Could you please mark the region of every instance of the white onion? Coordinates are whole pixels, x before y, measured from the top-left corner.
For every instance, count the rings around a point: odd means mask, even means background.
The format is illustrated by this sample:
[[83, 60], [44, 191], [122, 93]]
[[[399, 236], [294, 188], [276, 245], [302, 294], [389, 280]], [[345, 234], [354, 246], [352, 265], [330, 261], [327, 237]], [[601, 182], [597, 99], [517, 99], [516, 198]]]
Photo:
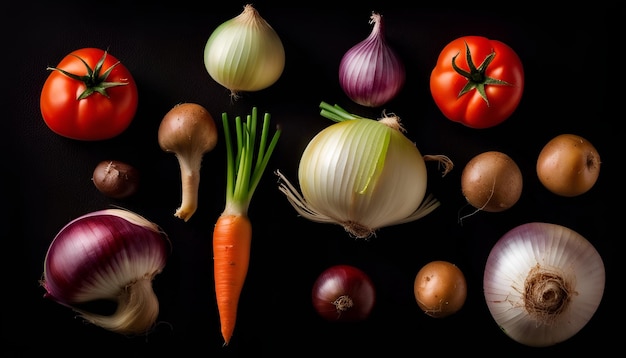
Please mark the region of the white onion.
[[576, 232], [564, 226], [549, 223], [533, 222], [518, 226], [505, 234], [493, 247], [487, 260], [483, 283], [484, 295], [490, 312], [496, 322], [508, 336], [518, 342], [529, 346], [540, 347], [554, 345], [570, 338], [582, 329], [594, 315], [602, 299], [605, 282], [605, 271], [603, 262], [598, 252], [588, 240]]
[[396, 52], [387, 42], [385, 37], [383, 17], [377, 13], [372, 13], [370, 23], [374, 24], [371, 32], [366, 39], [356, 44], [345, 53], [341, 60], [339, 68], [339, 82], [346, 95], [357, 104], [369, 107], [377, 107], [385, 104], [395, 97], [403, 88], [406, 78], [405, 67], [400, 57]]
[[[349, 233], [358, 238], [369, 238], [380, 228], [416, 220], [428, 214], [441, 204], [430, 195], [425, 199], [427, 174], [424, 158], [414, 143], [403, 134], [398, 117], [390, 116], [375, 120], [352, 115], [337, 106], [332, 107], [322, 102], [322, 114], [339, 122], [322, 130], [307, 145], [300, 160], [298, 175], [302, 196], [297, 190], [281, 173], [277, 173], [281, 180], [279, 187], [299, 214], [308, 219], [316, 222], [340, 224]], [[329, 114], [324, 111], [334, 112]]]
[[204, 51], [204, 64], [210, 76], [217, 82], [231, 91], [232, 96], [237, 97], [239, 92], [246, 91], [250, 92], [262, 90], [274, 84], [282, 74], [285, 64], [285, 52], [281, 39], [269, 23], [263, 18], [253, 6], [248, 4], [244, 6], [242, 13], [218, 26], [208, 38]]

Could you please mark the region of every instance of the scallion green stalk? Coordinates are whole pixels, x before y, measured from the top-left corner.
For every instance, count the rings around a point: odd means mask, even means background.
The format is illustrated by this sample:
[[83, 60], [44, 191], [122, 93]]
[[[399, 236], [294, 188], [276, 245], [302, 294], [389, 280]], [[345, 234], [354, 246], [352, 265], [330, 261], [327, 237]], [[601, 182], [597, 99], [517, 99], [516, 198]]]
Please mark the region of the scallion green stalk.
[[321, 108], [320, 113], [323, 117], [330, 119], [336, 122], [341, 122], [346, 120], [357, 119], [369, 119], [367, 118], [358, 116], [354, 114], [350, 113], [338, 105], [336, 104], [333, 106], [323, 101], [322, 100], [319, 107]]

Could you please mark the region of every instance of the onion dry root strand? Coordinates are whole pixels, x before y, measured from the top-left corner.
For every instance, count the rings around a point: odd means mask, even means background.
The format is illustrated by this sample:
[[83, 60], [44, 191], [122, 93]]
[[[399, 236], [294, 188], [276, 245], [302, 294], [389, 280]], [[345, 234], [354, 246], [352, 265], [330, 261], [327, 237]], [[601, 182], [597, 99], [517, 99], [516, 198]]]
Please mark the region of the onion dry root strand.
[[545, 322], [546, 325], [552, 325], [558, 317], [567, 307], [572, 296], [577, 294], [574, 290], [573, 284], [560, 276], [558, 272], [552, 272], [542, 267], [538, 264], [529, 271], [524, 285], [525, 289], [523, 295], [525, 304], [525, 308], [529, 315], [539, 322]]
[[439, 206], [440, 202], [431, 195], [426, 196], [427, 175], [425, 161], [437, 161], [445, 166], [444, 175], [452, 169], [453, 163], [447, 156], [441, 155], [422, 156], [414, 143], [404, 136], [399, 117], [392, 115], [375, 120], [348, 113], [343, 108], [322, 102], [320, 106], [322, 116], [337, 122], [321, 131], [310, 141], [301, 157], [298, 174], [301, 192], [278, 170], [274, 171], [279, 179], [279, 189], [298, 213], [305, 218], [315, 222], [339, 224], [354, 238], [368, 239], [376, 234], [378, 228], [405, 223], [419, 219], [429, 214]]

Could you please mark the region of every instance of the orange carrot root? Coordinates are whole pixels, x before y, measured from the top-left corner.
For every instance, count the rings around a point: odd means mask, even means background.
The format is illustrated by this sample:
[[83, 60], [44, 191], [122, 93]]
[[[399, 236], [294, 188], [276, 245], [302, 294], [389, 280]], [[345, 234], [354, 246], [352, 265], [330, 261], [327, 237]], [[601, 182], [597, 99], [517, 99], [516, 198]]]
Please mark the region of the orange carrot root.
[[[227, 160], [226, 187], [226, 199], [225, 208], [216, 222], [213, 235], [214, 275], [216, 298], [220, 319], [222, 335], [224, 339], [224, 346], [229, 344], [235, 327], [238, 304], [248, 269], [250, 258], [252, 231], [251, 223], [247, 215], [248, 208], [254, 192], [266, 167], [280, 135], [281, 131], [277, 129], [270, 141], [269, 130], [270, 116], [268, 112], [264, 115], [262, 127], [257, 128], [258, 109], [254, 106], [252, 112], [243, 122], [241, 116], [235, 117], [235, 130], [236, 140], [232, 138], [227, 113], [222, 113], [222, 121], [224, 126]], [[261, 129], [261, 135], [257, 138], [257, 129]], [[256, 139], [260, 140], [255, 151]]]
[[221, 326], [221, 332], [226, 346], [230, 342], [235, 326], [239, 299], [248, 270], [250, 255], [252, 231], [251, 223], [248, 217], [244, 215], [236, 215], [223, 213], [216, 222], [213, 235], [213, 248], [215, 291]]

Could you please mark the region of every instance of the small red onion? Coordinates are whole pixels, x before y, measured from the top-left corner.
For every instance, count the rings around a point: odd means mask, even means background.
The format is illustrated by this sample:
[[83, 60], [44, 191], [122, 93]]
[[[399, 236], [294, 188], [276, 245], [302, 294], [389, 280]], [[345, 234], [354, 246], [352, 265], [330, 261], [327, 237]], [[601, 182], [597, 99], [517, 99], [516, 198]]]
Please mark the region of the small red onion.
[[350, 99], [358, 104], [369, 107], [378, 107], [384, 105], [396, 96], [403, 87], [406, 79], [405, 66], [397, 52], [388, 44], [385, 37], [383, 17], [377, 13], [372, 13], [370, 23], [374, 24], [370, 35], [364, 40], [355, 45], [344, 54], [339, 67], [339, 83], [345, 93]]
[[[73, 309], [89, 322], [114, 332], [125, 334], [142, 334], [154, 325], [159, 311], [158, 300], [152, 288], [152, 280], [164, 267], [171, 248], [169, 240], [164, 232], [158, 226], [139, 215], [130, 211], [121, 209], [106, 209], [87, 214], [73, 220], [60, 230], [52, 242], [46, 254], [42, 284], [46, 291], [44, 297]], [[82, 308], [87, 304], [98, 301], [111, 301], [117, 304], [116, 311], [109, 315], [90, 312]]]
[[312, 301], [314, 308], [319, 315], [328, 321], [347, 322], [355, 322], [365, 320], [370, 314], [375, 303], [375, 288], [373, 282], [365, 272], [353, 266], [347, 265], [336, 265], [327, 269], [320, 274], [313, 285], [312, 294]]

